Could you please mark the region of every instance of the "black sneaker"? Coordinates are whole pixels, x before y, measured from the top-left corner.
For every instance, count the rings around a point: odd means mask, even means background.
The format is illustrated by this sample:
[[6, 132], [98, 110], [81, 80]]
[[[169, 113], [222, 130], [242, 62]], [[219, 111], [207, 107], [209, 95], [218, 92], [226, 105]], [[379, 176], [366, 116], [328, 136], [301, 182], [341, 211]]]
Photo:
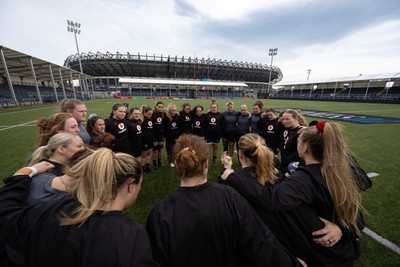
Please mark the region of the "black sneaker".
[[158, 167], [157, 163], [153, 163], [153, 169], [157, 169]]
[[159, 163], [158, 161], [158, 166], [159, 168], [164, 167], [164, 166], [161, 161]]

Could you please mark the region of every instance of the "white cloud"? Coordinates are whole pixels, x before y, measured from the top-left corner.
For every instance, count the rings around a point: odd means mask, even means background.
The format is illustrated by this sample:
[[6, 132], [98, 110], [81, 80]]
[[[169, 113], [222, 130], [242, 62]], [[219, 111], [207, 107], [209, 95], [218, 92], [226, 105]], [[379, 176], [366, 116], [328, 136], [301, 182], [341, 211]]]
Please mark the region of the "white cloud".
[[[67, 19], [82, 23], [82, 32], [78, 37], [80, 52], [101, 52], [141, 54], [187, 57], [207, 57], [225, 60], [270, 64], [268, 53], [269, 44], [279, 47], [278, 55], [274, 59], [274, 64], [282, 69], [286, 81], [307, 79], [307, 70], [312, 68], [311, 79], [364, 74], [370, 74], [399, 71], [400, 31], [400, 20], [371, 25], [361, 29], [354, 27], [355, 31], [338, 40], [326, 43], [317, 40], [313, 45], [301, 46], [289, 35], [270, 36], [264, 33], [258, 33], [258, 29], [262, 30], [260, 26], [252, 24], [251, 20], [255, 12], [272, 12], [276, 15], [300, 3], [298, 12], [302, 12], [301, 8], [308, 8], [304, 3], [317, 2], [321, 0], [296, 1], [292, 0], [273, 1], [251, 0], [244, 1], [234, 0], [192, 0], [188, 1], [199, 13], [192, 14], [187, 10], [177, 8], [174, 0], [155, 0], [79, 1], [75, 0], [61, 1], [39, 0], [35, 1], [21, 0], [3, 0], [0, 12], [0, 44], [51, 62], [62, 65], [67, 56], [76, 53], [75, 41], [72, 34], [67, 31]], [[250, 29], [254, 31], [242, 38], [240, 30]], [[311, 29], [316, 33], [324, 30], [316, 25]], [[218, 35], [221, 29], [228, 29], [229, 33]], [[236, 22], [247, 27], [242, 28], [234, 26]], [[266, 38], [254, 38], [260, 34], [265, 34]], [[290, 20], [290, 17], [280, 18], [276, 19]], [[226, 27], [227, 20], [232, 26]], [[282, 44], [291, 44], [287, 48]], [[16, 17], [14, 10], [19, 10]], [[305, 40], [298, 39], [301, 44]]]
[[[249, 19], [249, 15], [254, 12], [262, 10], [272, 10], [274, 9], [279, 11], [279, 9], [292, 4], [297, 4], [301, 1], [295, 0], [281, 0], [277, 1], [269, 0], [225, 0], [188, 0], [187, 2], [193, 6], [202, 14], [208, 18], [214, 20], [222, 21], [223, 20], [245, 20]], [[306, 3], [311, 1], [303, 0], [302, 3]]]
[[290, 81], [305, 80], [307, 77], [307, 70], [312, 69], [310, 79], [319, 79], [344, 76], [355, 76], [359, 74], [371, 74], [386, 73], [400, 71], [400, 52], [400, 33], [398, 30], [400, 27], [400, 20], [387, 22], [352, 33], [333, 43], [327, 44], [317, 44], [307, 47], [295, 48], [296, 57], [286, 58], [282, 55], [284, 59], [275, 63], [281, 67], [284, 74], [284, 81]]

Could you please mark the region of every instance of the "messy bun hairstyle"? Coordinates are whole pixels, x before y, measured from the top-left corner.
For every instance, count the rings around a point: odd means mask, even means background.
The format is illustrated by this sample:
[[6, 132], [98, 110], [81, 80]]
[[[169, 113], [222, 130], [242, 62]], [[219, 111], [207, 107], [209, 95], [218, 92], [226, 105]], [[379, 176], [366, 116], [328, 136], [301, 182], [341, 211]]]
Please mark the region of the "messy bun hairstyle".
[[176, 167], [180, 178], [188, 178], [196, 176], [203, 175], [204, 165], [208, 158], [209, 153], [209, 149], [204, 139], [204, 138], [195, 135], [187, 134], [182, 134], [177, 140], [174, 148], [175, 162]]

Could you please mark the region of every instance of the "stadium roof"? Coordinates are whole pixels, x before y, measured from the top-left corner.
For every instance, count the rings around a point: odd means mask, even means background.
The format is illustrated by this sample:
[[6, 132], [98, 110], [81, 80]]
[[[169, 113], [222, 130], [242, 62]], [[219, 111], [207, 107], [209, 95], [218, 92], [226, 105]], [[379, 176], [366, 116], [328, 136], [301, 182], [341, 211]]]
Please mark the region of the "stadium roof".
[[[283, 76], [280, 68], [273, 66], [272, 71], [270, 65], [253, 63], [201, 58], [170, 56], [165, 56], [133, 54], [128, 53], [122, 54], [118, 52], [115, 54], [108, 52], [104, 54], [100, 52], [90, 54], [81, 53], [81, 60], [83, 72], [89, 75], [97, 77], [128, 77], [151, 78], [164, 79], [187, 80], [199, 80], [206, 79], [211, 80], [252, 83], [269, 83], [269, 75], [271, 71], [271, 81], [274, 83], [280, 81]], [[63, 65], [79, 71], [79, 59], [77, 54], [68, 57]]]
[[351, 76], [331, 78], [327, 79], [309, 80], [302, 81], [286, 82], [280, 82], [274, 85], [275, 86], [277, 87], [282, 86], [297, 85], [310, 84], [333, 83], [354, 82], [380, 82], [400, 80], [400, 72], [395, 72], [397, 73], [387, 73], [381, 74], [365, 75]]
[[1, 77], [7, 77], [6, 68], [8, 71], [10, 76], [14, 77], [18, 77], [27, 78], [33, 79], [34, 75], [31, 66], [33, 65], [34, 72], [37, 80], [40, 81], [52, 81], [52, 74], [55, 82], [63, 80], [63, 81], [70, 80], [72, 74], [72, 79], [75, 80], [79, 79], [79, 75], [81, 75], [81, 78], [90, 78], [89, 75], [82, 74], [78, 71], [62, 66], [45, 61], [40, 59], [6, 47], [0, 45], [0, 73]]

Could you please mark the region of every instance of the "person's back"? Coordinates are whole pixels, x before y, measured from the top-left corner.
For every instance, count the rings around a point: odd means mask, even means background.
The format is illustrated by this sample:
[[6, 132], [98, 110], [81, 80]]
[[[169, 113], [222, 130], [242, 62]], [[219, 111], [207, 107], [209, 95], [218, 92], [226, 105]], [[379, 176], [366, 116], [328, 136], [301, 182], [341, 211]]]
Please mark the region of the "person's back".
[[163, 266], [171, 266], [175, 267], [186, 266], [289, 266], [301, 265], [298, 261], [287, 253], [244, 198], [233, 189], [219, 184], [207, 182], [208, 156], [208, 151], [203, 138], [192, 135], [184, 135], [179, 138], [175, 147], [176, 155], [176, 165], [181, 182], [181, 188], [157, 204], [150, 213], [146, 226], [152, 243], [154, 258]]
[[195, 187], [182, 187], [168, 197], [157, 204], [149, 215], [146, 228], [152, 241], [154, 258], [163, 266], [265, 266], [269, 264], [273, 266], [285, 266], [281, 264], [296, 265], [295, 259], [289, 257], [277, 241], [272, 233], [261, 221], [246, 201], [234, 189], [221, 185], [209, 182]]
[[[140, 189], [142, 174], [139, 162], [131, 156], [123, 153], [114, 153], [110, 150], [102, 148], [98, 150], [68, 170], [68, 175], [79, 178], [69, 187], [73, 194], [65, 196], [58, 200], [40, 203], [36, 205], [27, 207], [23, 205], [31, 183], [30, 177], [23, 171], [5, 180], [5, 186], [0, 189], [0, 242], [6, 242], [10, 247], [24, 252], [26, 266], [158, 266], [152, 258], [151, 248], [146, 231], [136, 223], [123, 217], [122, 211], [128, 208], [135, 202]], [[34, 166], [42, 166], [50, 163], [42, 162]]]

